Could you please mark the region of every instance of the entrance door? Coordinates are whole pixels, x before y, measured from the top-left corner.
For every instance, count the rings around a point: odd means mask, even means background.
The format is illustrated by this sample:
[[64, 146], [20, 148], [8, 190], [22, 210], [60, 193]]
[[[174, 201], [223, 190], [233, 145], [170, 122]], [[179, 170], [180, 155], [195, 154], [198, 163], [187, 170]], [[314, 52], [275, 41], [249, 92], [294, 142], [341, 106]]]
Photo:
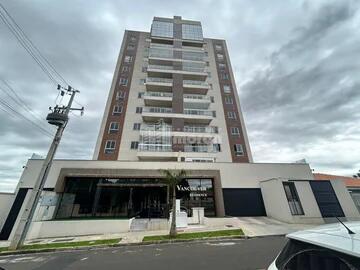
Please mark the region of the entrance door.
[[136, 217], [145, 218], [159, 218], [166, 217], [166, 210], [167, 206], [166, 202], [167, 194], [167, 187], [134, 187], [132, 193], [132, 216]]

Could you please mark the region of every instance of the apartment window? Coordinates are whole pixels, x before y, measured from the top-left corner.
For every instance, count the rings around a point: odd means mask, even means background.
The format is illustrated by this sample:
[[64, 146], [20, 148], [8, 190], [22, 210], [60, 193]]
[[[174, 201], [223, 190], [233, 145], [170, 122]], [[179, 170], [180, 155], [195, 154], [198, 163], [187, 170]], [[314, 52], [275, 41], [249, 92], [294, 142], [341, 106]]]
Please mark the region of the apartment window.
[[223, 60], [224, 58], [223, 54], [217, 54], [218, 61], [219, 60]]
[[229, 119], [236, 119], [236, 113], [234, 111], [230, 111], [226, 113], [228, 114], [227, 115]]
[[183, 23], [182, 26], [182, 37], [183, 39], [194, 40], [203, 40], [203, 36], [202, 29], [201, 25], [187, 24]]
[[240, 134], [240, 129], [237, 127], [231, 127], [231, 135], [234, 135], [239, 136]]
[[220, 63], [219, 64], [219, 68], [221, 69], [225, 69], [226, 68], [226, 64]]
[[218, 51], [221, 51], [222, 50], [222, 46], [220, 45], [215, 45], [215, 49]]
[[220, 152], [221, 151], [221, 147], [220, 144], [216, 143], [217, 144], [213, 144], [213, 148], [214, 152]]
[[131, 44], [129, 44], [127, 48], [127, 50], [134, 50], [135, 49], [135, 45]]
[[226, 80], [230, 79], [229, 78], [229, 75], [226, 73], [221, 73], [221, 79]]
[[126, 63], [131, 63], [133, 60], [133, 56], [125, 56], [124, 61]]
[[128, 72], [129, 70], [129, 66], [126, 66], [126, 65], [122, 67], [122, 72]]
[[131, 42], [135, 42], [136, 41], [136, 37], [135, 36], [131, 36], [130, 39]]
[[147, 67], [145, 66], [142, 67], [142, 72], [145, 72], [143, 73], [147, 72]]
[[208, 78], [211, 78], [211, 72], [207, 72], [208, 76]]
[[113, 115], [115, 116], [116, 115], [120, 115], [122, 113], [123, 107], [119, 105], [115, 105], [113, 108]]
[[138, 146], [139, 142], [137, 141], [132, 141], [131, 144], [130, 148], [133, 149], [138, 149]]
[[138, 98], [142, 98], [144, 94], [144, 92], [139, 92], [138, 94]]
[[118, 91], [116, 95], [116, 100], [124, 99], [126, 95], [126, 92], [124, 91]]
[[151, 36], [155, 36], [164, 37], [173, 38], [173, 23], [171, 22], [158, 21], [154, 20], [151, 27]]
[[109, 133], [117, 133], [119, 129], [119, 123], [117, 122], [111, 122], [109, 128]]
[[139, 82], [140, 85], [144, 85], [146, 81], [146, 79], [140, 79]]
[[288, 202], [290, 210], [292, 215], [304, 215], [304, 212], [297, 193], [295, 185], [293, 182], [283, 182], [283, 184], [285, 192]]
[[127, 86], [128, 82], [128, 79], [126, 78], [121, 77], [119, 81], [119, 85], [123, 86]]
[[241, 144], [235, 144], [234, 147], [235, 155], [238, 156], [243, 156], [244, 154], [243, 148]]
[[209, 66], [209, 62], [207, 60], [206, 62], [206, 66]]
[[142, 113], [142, 107], [136, 107], [136, 113]]
[[230, 85], [223, 85], [223, 89], [224, 93], [230, 93], [231, 92], [231, 88]]
[[208, 56], [208, 52], [206, 50], [204, 53], [205, 56]]
[[225, 104], [233, 104], [233, 100], [232, 97], [225, 97]]
[[105, 146], [104, 152], [107, 154], [109, 154], [114, 153], [115, 149], [116, 141], [114, 140], [107, 140]]
[[214, 97], [215, 96], [210, 96], [210, 100], [212, 104], [213, 103], [215, 102]]
[[133, 128], [133, 130], [140, 130], [141, 124], [139, 123], [134, 123]]

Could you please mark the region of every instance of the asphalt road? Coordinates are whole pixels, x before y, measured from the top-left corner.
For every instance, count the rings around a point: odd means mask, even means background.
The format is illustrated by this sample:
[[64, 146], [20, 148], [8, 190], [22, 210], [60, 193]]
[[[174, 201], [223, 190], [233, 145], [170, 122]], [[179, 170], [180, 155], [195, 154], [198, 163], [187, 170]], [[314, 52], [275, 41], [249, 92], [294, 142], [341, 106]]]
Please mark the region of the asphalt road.
[[42, 270], [80, 270], [84, 269], [89, 270], [93, 269], [100, 270], [136, 269], [163, 270], [205, 269], [208, 270], [219, 269], [223, 270], [230, 269], [266, 269], [284, 245], [286, 241], [284, 237], [266, 237], [259, 238], [201, 242], [195, 242], [141, 246], [133, 246], [96, 249], [79, 251], [48, 253], [31, 254], [0, 257], [0, 267], [6, 270], [31, 270], [35, 269]]

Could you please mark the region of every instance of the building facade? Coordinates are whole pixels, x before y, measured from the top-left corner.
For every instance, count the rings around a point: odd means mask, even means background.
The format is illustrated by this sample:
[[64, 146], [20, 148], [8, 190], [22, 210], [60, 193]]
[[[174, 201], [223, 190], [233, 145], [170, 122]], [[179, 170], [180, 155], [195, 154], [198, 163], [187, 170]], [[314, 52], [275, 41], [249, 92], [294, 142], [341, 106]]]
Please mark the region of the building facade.
[[252, 162], [251, 152], [226, 44], [224, 40], [203, 38], [201, 22], [184, 20], [176, 15], [173, 19], [154, 17], [150, 32], [126, 31], [123, 40], [95, 150], [94, 159], [101, 160], [154, 161], [174, 161], [178, 160], [204, 162]]
[[[170, 19], [154, 17], [150, 32], [125, 31], [94, 154], [93, 160], [54, 160], [47, 177], [44, 189], [28, 234], [27, 239], [114, 233], [143, 229], [167, 229], [171, 203], [171, 193], [161, 170], [186, 170], [187, 176], [176, 188], [176, 196], [180, 205], [180, 213], [185, 214], [188, 223], [197, 224], [196, 215], [203, 213], [201, 220], [219, 222], [214, 217], [268, 216], [287, 223], [325, 223], [333, 214], [350, 220], [359, 219], [360, 215], [349, 193], [341, 181], [315, 181], [309, 165], [305, 163], [253, 163], [252, 157], [225, 40], [203, 38], [201, 22], [184, 20], [179, 16]], [[0, 240], [9, 241], [26, 220], [26, 214], [30, 207], [29, 201], [44, 160], [31, 158], [25, 166], [16, 190], [13, 194], [0, 194]]]

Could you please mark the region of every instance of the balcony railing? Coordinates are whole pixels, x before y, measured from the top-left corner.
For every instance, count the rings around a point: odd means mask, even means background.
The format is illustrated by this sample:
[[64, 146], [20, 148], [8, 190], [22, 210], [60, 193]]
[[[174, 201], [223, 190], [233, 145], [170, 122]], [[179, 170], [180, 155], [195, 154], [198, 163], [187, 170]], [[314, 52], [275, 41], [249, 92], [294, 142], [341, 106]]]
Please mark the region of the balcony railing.
[[162, 83], [173, 83], [173, 80], [172, 79], [164, 78], [153, 77], [149, 77], [146, 79], [146, 83], [150, 82], [151, 84], [151, 82]]
[[211, 127], [209, 126], [205, 127], [201, 126], [184, 126], [184, 132], [195, 133], [218, 133], [218, 128], [216, 127]]
[[192, 80], [183, 80], [183, 85], [189, 85], [204, 86], [209, 86], [208, 83], [200, 81]]
[[138, 151], [142, 151], [157, 152], [172, 152], [172, 145], [170, 144], [139, 144], [138, 147]]
[[183, 97], [184, 99], [188, 99], [203, 100], [210, 101], [210, 97], [203, 95], [188, 94], [184, 94]]
[[153, 132], [160, 131], [164, 131], [168, 132], [172, 130], [172, 126], [170, 125], [160, 125], [152, 124], [148, 124], [146, 125], [142, 125], [141, 128], [142, 131], [155, 131]]
[[213, 146], [211, 145], [184, 145], [184, 152], [193, 152], [210, 153], [214, 153], [216, 152]]
[[[197, 67], [183, 66], [182, 70], [178, 70], [181, 71], [198, 72], [204, 73], [205, 72], [205, 68]], [[167, 65], [150, 65], [149, 64], [148, 69], [152, 69], [169, 70], [174, 70], [173, 66]]]
[[143, 110], [143, 112], [156, 113], [172, 113], [172, 108], [156, 107], [144, 107]]
[[171, 97], [171, 99], [173, 95], [172, 93], [162, 92], [146, 92], [142, 95], [145, 97]]
[[193, 109], [184, 109], [184, 114], [193, 115], [197, 115], [210, 116], [214, 117], [214, 111], [203, 110]]

